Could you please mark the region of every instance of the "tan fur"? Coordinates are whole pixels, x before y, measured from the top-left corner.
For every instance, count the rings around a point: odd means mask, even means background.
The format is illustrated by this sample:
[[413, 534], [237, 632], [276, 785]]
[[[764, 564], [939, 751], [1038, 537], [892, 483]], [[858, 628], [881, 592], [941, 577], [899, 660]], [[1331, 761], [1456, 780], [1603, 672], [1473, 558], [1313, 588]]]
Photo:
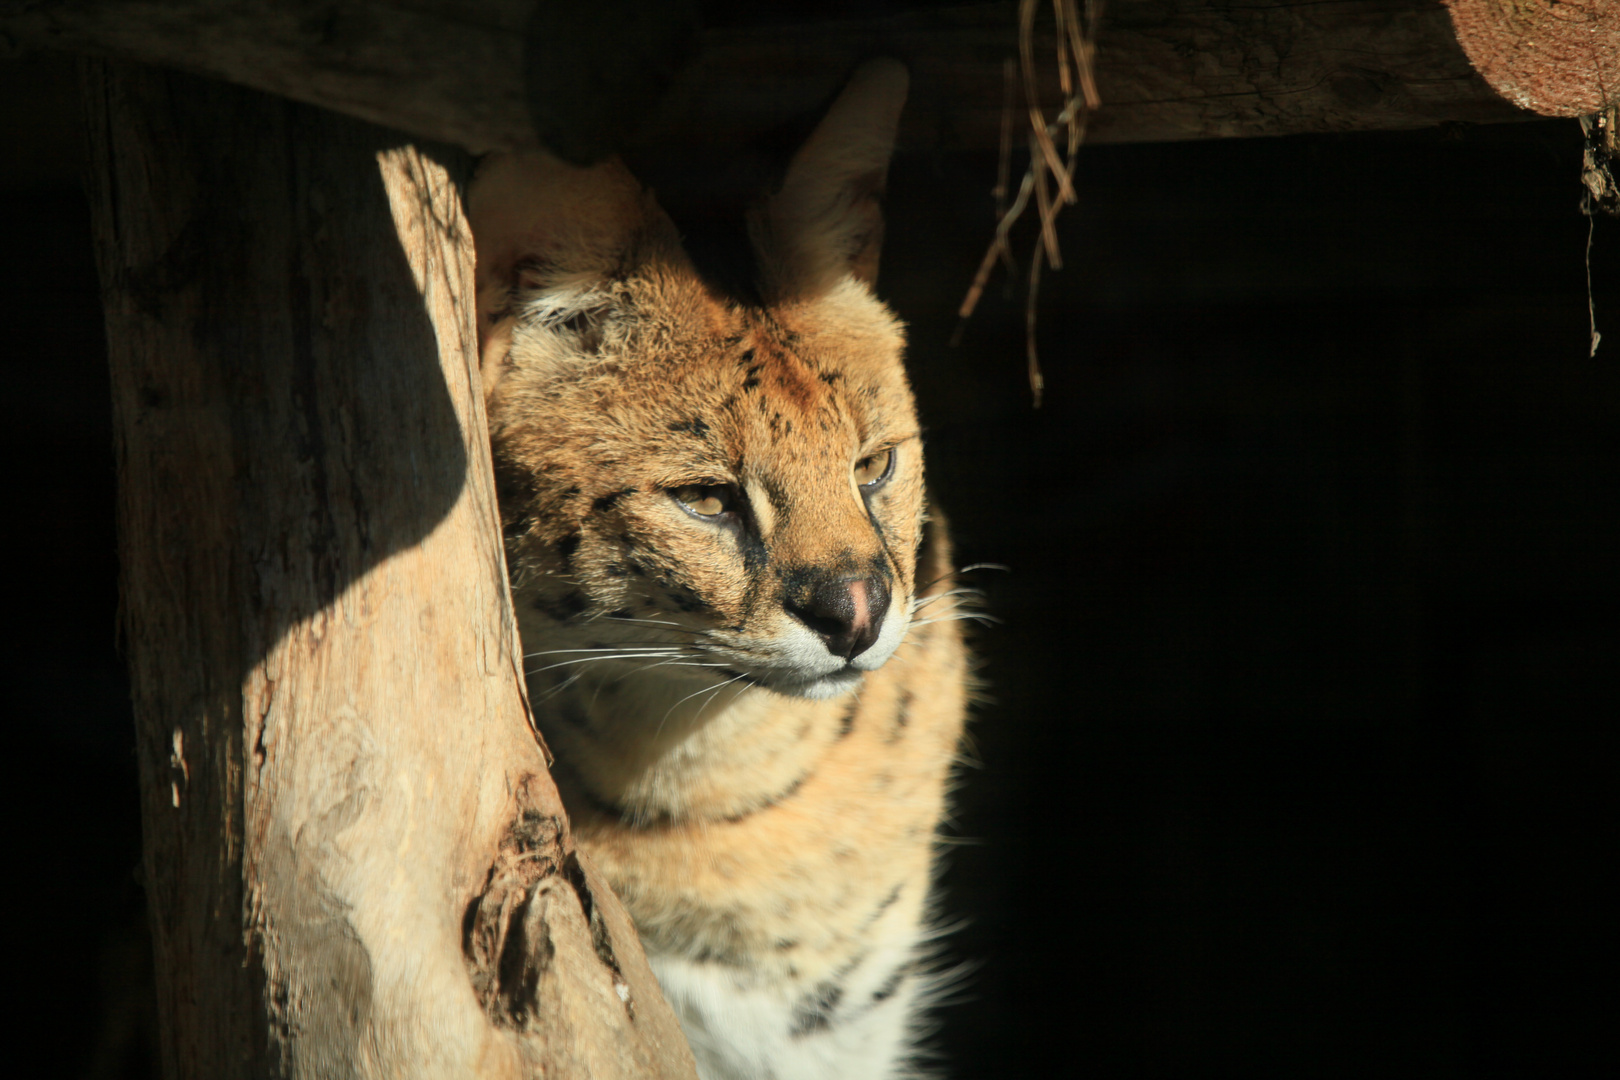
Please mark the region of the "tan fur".
[[[539, 154], [489, 160], [472, 191], [486, 385], [511, 567], [535, 705], [578, 836], [626, 902], [709, 1076], [894, 1075], [907, 1054], [903, 1032], [921, 983], [913, 958], [924, 933], [934, 836], [962, 723], [967, 669], [955, 623], [946, 618], [951, 586], [948, 541], [925, 512], [920, 431], [902, 363], [903, 328], [869, 290], [881, 220], [875, 204], [905, 83], [892, 64], [862, 72], [790, 168], [781, 191], [753, 211], [751, 233], [759, 250], [763, 308], [717, 294], [694, 271], [668, 218], [618, 163], [578, 171]], [[892, 594], [877, 643], [846, 660], [831, 653], [793, 608], [816, 582], [861, 580]], [[736, 520], [698, 519], [671, 496], [691, 484], [736, 492]], [[895, 452], [893, 476], [867, 490], [855, 481], [855, 463], [886, 450]], [[757, 1005], [763, 1034], [724, 1030]], [[849, 586], [864, 612], [868, 585]]]

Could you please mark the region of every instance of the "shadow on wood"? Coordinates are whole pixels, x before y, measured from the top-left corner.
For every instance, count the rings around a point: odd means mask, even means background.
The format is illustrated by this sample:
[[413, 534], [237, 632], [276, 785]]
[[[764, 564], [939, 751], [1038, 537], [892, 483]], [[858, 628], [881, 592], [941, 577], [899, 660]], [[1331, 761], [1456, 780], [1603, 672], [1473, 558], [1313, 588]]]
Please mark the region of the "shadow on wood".
[[[490, 0], [358, 0], [310, 12], [271, 0], [89, 0], [47, 5], [0, 0], [0, 33], [14, 45], [131, 59], [202, 73], [480, 151], [533, 145], [537, 123], [554, 148], [575, 159], [599, 156], [618, 144], [602, 142], [611, 129], [641, 152], [688, 149], [694, 142], [736, 147], [819, 110], [864, 57], [897, 56], [912, 70], [913, 94], [900, 132], [903, 150], [993, 149], [1000, 143], [1003, 61], [1018, 54], [1017, 3], [902, 4], [862, 18], [814, 18], [766, 8], [727, 10], [712, 4], [694, 57], [677, 72], [656, 71], [685, 55], [669, 2], [625, 0], [610, 13], [574, 20], [543, 16], [554, 8]], [[1093, 119], [1087, 142], [1103, 143], [1430, 127], [1445, 121], [1492, 122], [1525, 117], [1473, 72], [1439, 0], [1359, 0], [1306, 4], [1273, 0], [1235, 5], [1207, 0], [1139, 0], [1107, 6], [1096, 59], [1103, 107]], [[582, 57], [572, 71], [621, 72], [605, 96], [600, 78], [586, 94], [554, 67], [557, 54]], [[1038, 55], [1053, 55], [1053, 26], [1045, 14], [1036, 26]], [[1054, 64], [1044, 71], [1043, 100], [1060, 100]]]
[[471, 243], [459, 202], [464, 156], [412, 147], [401, 135], [247, 91], [146, 69], [87, 67], [92, 193], [112, 364], [119, 471], [124, 627], [131, 664], [165, 1070], [169, 1076], [692, 1076], [691, 1058], [619, 903], [577, 854], [528, 717], [494, 501], [473, 339]]

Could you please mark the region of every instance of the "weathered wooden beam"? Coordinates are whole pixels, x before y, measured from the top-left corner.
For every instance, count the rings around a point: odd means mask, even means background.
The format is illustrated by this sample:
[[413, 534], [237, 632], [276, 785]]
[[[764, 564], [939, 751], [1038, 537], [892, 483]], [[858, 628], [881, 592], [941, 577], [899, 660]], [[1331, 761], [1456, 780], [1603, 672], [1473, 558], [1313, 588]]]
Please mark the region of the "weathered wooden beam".
[[[1109, 5], [1098, 40], [1097, 77], [1103, 106], [1088, 128], [1087, 142], [1135, 142], [1426, 127], [1449, 121], [1488, 122], [1522, 118], [1524, 114], [1498, 97], [1470, 67], [1438, 2], [1395, 0], [1227, 5], [1194, 0], [1140, 0]], [[1003, 97], [1003, 60], [1018, 55], [1015, 4], [994, 4], [912, 13], [883, 20], [714, 31], [704, 34], [704, 49], [657, 110], [655, 127], [688, 140], [725, 139], [765, 130], [785, 117], [811, 110], [833, 92], [853, 57], [884, 50], [908, 62], [914, 83], [901, 140], [905, 149], [991, 149], [999, 143]], [[1038, 24], [1037, 56], [1054, 56], [1050, 22]], [[1047, 103], [1059, 101], [1055, 62], [1042, 89]]]
[[[529, 89], [549, 84], [525, 67], [529, 40], [574, 33], [582, 70], [622, 61], [623, 36], [537, 21], [553, 8], [517, 0], [359, 0], [306, 5], [255, 0], [0, 0], [0, 30], [15, 47], [50, 47], [146, 61], [221, 78], [476, 151], [529, 144], [535, 139]], [[1524, 115], [1495, 94], [1469, 66], [1438, 0], [1345, 0], [1325, 3], [1263, 2], [1233, 5], [1204, 0], [1139, 0], [1110, 4], [1099, 42], [1098, 72], [1104, 106], [1089, 130], [1093, 142], [1119, 142], [1413, 128], [1449, 121], [1491, 122]], [[646, 114], [636, 143], [642, 150], [745, 141], [816, 109], [838, 88], [854, 61], [880, 51], [901, 57], [913, 68], [913, 94], [901, 140], [907, 150], [989, 149], [998, 144], [1003, 98], [1003, 61], [1017, 54], [1016, 3], [977, 3], [870, 19], [709, 29], [665, 95], [621, 103]], [[548, 114], [578, 110], [582, 131], [599, 123], [600, 109], [583, 101], [614, 90], [595, 85], [571, 106], [554, 84], [542, 96]], [[1052, 55], [1050, 22], [1041, 24], [1037, 54]], [[1057, 100], [1054, 64], [1044, 93]], [[618, 0], [614, 7], [635, 14], [635, 0]]]
[[1489, 123], [1530, 118], [1494, 94], [1471, 68], [1457, 44], [1441, 6], [1431, 0], [1355, 0], [1351, 2], [1220, 4], [1154, 0], [1113, 5], [1098, 48], [1115, 54], [1100, 76], [1104, 98], [1115, 103], [1095, 120], [1099, 141], [1136, 141], [1322, 132], [1413, 129], [1451, 122]]
[[530, 5], [522, 0], [426, 0], [420, 3], [361, 0], [313, 4], [255, 0], [63, 0], [43, 5], [27, 0], [0, 0], [0, 31], [17, 46], [55, 49], [138, 61], [204, 75], [316, 105], [422, 137], [482, 150], [529, 138], [522, 79], [523, 29]]
[[623, 909], [575, 849], [529, 718], [503, 557], [477, 369], [471, 241], [458, 192], [465, 154], [424, 150], [395, 133], [255, 92], [154, 69], [89, 64], [86, 87], [93, 207], [111, 360], [119, 482], [122, 603], [136, 720], [147, 878], [166, 1076], [174, 1078], [321, 1077], [692, 1078], [695, 1065]]

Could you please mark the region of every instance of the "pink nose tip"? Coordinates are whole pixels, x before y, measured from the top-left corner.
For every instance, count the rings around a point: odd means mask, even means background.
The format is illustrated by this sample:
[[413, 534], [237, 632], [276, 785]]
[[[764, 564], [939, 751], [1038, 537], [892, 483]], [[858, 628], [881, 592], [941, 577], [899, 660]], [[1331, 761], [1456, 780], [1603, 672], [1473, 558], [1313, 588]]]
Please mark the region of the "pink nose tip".
[[827, 578], [812, 587], [809, 592], [785, 603], [787, 610], [821, 637], [832, 655], [852, 659], [873, 646], [880, 632], [890, 599], [888, 587], [882, 577], [874, 575], [866, 578]]
[[858, 630], [863, 629], [870, 621], [867, 581], [857, 580], [849, 582], [849, 593], [852, 606], [851, 625]]

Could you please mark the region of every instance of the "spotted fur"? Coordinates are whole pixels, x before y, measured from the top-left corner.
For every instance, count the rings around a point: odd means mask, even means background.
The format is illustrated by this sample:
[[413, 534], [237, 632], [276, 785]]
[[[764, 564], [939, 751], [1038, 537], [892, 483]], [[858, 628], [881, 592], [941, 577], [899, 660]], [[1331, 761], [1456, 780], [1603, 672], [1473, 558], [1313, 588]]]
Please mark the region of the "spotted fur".
[[925, 949], [934, 843], [963, 717], [966, 661], [954, 621], [948, 540], [925, 506], [921, 436], [902, 363], [903, 327], [870, 291], [881, 228], [877, 203], [906, 82], [897, 64], [864, 67], [792, 163], [779, 191], [750, 212], [758, 302], [723, 293], [695, 271], [669, 218], [620, 164], [577, 170], [535, 153], [487, 160], [472, 191], [486, 388], [510, 565], [534, 704], [579, 841], [625, 900], [707, 1080], [898, 1077], [913, 1069], [916, 1018], [931, 985]]

